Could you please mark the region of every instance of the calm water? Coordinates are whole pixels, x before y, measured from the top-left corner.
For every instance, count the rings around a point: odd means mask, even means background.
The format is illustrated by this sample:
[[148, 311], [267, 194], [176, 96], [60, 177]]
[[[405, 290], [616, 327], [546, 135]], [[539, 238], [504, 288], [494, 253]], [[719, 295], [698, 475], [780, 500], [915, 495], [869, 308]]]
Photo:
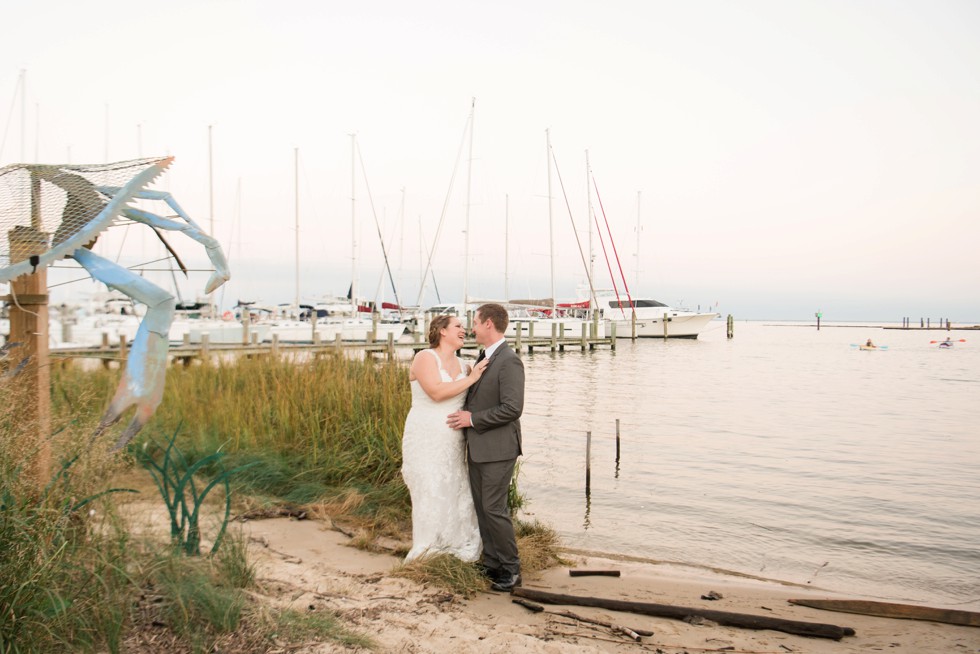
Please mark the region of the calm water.
[[[620, 340], [616, 351], [526, 354], [525, 452], [521, 484], [531, 501], [529, 512], [558, 529], [568, 546], [708, 566], [889, 600], [923, 602], [977, 610], [980, 598], [980, 332], [952, 331], [950, 336], [968, 340], [944, 351], [928, 343], [946, 332], [885, 330], [871, 327], [822, 327], [738, 322], [733, 340], [727, 341], [723, 323], [717, 321], [697, 341]], [[585, 494], [586, 431], [592, 431], [591, 494]], [[888, 350], [868, 352], [850, 346], [870, 338]], [[621, 461], [615, 462], [615, 419], [621, 422]]]

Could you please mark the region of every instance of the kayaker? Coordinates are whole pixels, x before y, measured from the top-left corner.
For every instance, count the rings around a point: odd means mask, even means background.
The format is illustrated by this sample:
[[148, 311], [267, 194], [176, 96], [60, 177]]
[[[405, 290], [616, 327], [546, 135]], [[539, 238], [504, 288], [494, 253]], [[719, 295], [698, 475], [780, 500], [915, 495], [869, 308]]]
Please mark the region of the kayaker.
[[875, 348], [877, 347], [873, 342], [871, 338], [869, 338], [866, 343], [866, 347], [871, 348]]

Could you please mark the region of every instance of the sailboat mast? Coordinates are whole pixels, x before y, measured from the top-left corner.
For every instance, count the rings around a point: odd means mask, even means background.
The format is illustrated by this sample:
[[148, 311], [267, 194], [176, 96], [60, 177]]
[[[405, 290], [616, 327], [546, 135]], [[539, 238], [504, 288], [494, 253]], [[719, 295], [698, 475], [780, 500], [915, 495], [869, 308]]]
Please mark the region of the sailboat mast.
[[[212, 135], [212, 125], [208, 125], [208, 169], [209, 175], [208, 179], [209, 197], [209, 234], [213, 236], [215, 232], [214, 229], [214, 213], [213, 190], [213, 158]], [[208, 296], [209, 312], [213, 318], [216, 313], [213, 306], [213, 293]], [[108, 144], [106, 155], [108, 163]]]
[[26, 152], [25, 148], [26, 138], [26, 95], [27, 73], [26, 69], [21, 69], [19, 82], [21, 106], [21, 123], [20, 146], [20, 161], [26, 162]]
[[469, 146], [467, 180], [467, 189], [465, 213], [465, 234], [464, 257], [464, 267], [463, 310], [464, 316], [468, 311], [469, 296], [468, 293], [468, 273], [470, 257], [469, 249], [470, 235], [470, 219], [471, 189], [473, 150], [473, 144], [475, 105], [475, 96], [471, 101], [471, 110], [469, 122]]
[[552, 199], [552, 190], [551, 167], [552, 151], [550, 139], [550, 129], [546, 129], [547, 155], [547, 185], [548, 205], [550, 260], [552, 318], [556, 318], [555, 268]]
[[295, 265], [295, 306], [298, 315], [300, 311], [300, 268], [299, 241], [300, 237], [299, 232], [299, 187], [298, 152], [298, 146], [294, 150], [294, 203], [295, 213], [294, 217], [295, 227], [295, 253], [294, 257]]
[[640, 234], [641, 230], [640, 217], [641, 191], [637, 191], [637, 215], [635, 263], [634, 280], [634, 288], [639, 293], [640, 252]]
[[355, 208], [356, 204], [355, 195], [356, 171], [356, 134], [351, 133], [351, 169], [352, 173], [351, 182], [351, 205], [352, 237], [352, 271], [350, 291], [351, 295], [351, 304], [354, 316], [358, 317], [357, 292], [357, 270], [356, 247], [356, 212]]
[[509, 302], [510, 297], [509, 288], [509, 193], [505, 197], [505, 256], [504, 263], [505, 267], [504, 276], [504, 300]]
[[594, 258], [592, 220], [593, 210], [591, 200], [591, 190], [590, 177], [591, 173], [589, 159], [589, 153], [587, 149], [585, 152], [586, 174], [587, 206], [587, 215], [586, 219], [588, 230], [589, 262], [589, 267], [588, 272], [590, 283], [594, 283], [595, 278], [594, 273]]

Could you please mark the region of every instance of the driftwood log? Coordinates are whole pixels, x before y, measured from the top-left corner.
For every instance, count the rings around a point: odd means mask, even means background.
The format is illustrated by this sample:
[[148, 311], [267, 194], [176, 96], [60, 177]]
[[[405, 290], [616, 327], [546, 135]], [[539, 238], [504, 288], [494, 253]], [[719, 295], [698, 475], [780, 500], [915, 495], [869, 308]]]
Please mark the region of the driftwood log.
[[694, 616], [703, 618], [722, 625], [761, 630], [768, 629], [801, 636], [825, 638], [836, 640], [856, 634], [853, 629], [830, 624], [814, 623], [754, 615], [669, 605], [560, 594], [520, 587], [516, 587], [513, 591], [514, 596], [547, 603], [596, 607], [610, 610], [636, 613], [682, 620]]
[[621, 570], [598, 570], [576, 569], [569, 569], [569, 576], [573, 577], [592, 576], [598, 576], [621, 577]]
[[788, 599], [791, 604], [826, 610], [890, 618], [929, 621], [966, 626], [980, 627], [980, 613], [968, 611], [951, 609], [942, 609], [923, 606], [862, 600], [820, 599]]

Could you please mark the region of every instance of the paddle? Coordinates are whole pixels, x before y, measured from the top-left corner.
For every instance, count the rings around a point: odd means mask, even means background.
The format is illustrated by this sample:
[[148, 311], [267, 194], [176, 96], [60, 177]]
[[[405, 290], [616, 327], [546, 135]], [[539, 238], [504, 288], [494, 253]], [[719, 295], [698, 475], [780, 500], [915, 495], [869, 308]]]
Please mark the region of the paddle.
[[861, 347], [869, 350], [874, 349], [887, 350], [889, 346], [883, 345], [869, 347], [863, 344], [850, 344], [850, 347], [855, 348]]
[[[931, 340], [929, 344], [933, 344], [942, 342], [946, 342], [947, 341]], [[951, 342], [966, 342], [966, 339], [956, 339], [958, 340], [950, 341]]]

